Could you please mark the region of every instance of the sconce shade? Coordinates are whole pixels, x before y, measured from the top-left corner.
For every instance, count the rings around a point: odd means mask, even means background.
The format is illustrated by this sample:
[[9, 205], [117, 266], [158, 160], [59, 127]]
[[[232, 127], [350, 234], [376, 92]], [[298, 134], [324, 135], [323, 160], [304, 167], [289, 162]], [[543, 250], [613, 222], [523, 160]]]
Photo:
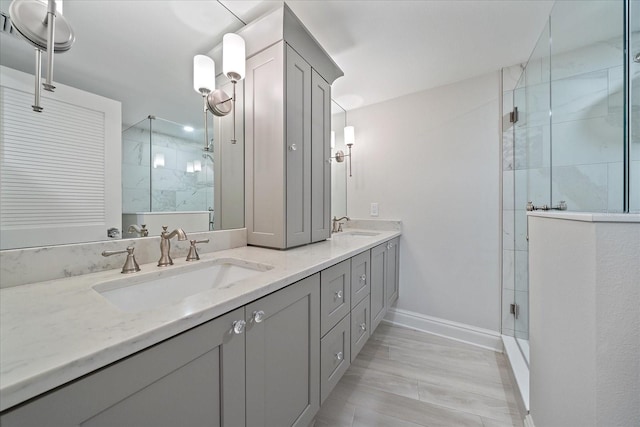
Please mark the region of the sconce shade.
[[153, 166], [154, 168], [163, 167], [165, 166], [165, 158], [163, 153], [156, 153], [154, 156]]
[[194, 90], [198, 93], [209, 93], [215, 89], [215, 64], [212, 58], [205, 55], [196, 55], [194, 58], [194, 74], [193, 80]]
[[355, 134], [354, 127], [352, 126], [346, 126], [344, 129], [344, 136], [345, 144], [348, 145], [354, 145], [355, 141]]
[[233, 33], [228, 33], [223, 36], [223, 73], [233, 81], [239, 81], [245, 78], [245, 61], [246, 57], [245, 50], [245, 40], [240, 36]]
[[331, 149], [335, 149], [336, 144], [335, 135], [335, 131], [331, 131], [331, 141], [330, 145]]

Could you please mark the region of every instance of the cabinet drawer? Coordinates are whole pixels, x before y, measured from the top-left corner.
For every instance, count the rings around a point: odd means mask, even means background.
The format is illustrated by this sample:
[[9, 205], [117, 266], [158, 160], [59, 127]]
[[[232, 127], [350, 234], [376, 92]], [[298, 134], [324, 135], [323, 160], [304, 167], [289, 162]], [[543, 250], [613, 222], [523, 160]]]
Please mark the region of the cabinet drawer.
[[350, 312], [350, 281], [351, 277], [350, 270], [350, 260], [347, 260], [321, 271], [321, 312], [320, 316], [321, 328], [321, 336], [323, 336], [346, 315]]
[[351, 307], [353, 308], [367, 296], [370, 294], [370, 264], [371, 260], [370, 255], [370, 251], [367, 251], [355, 256], [351, 260]]
[[351, 344], [350, 337], [350, 316], [346, 315], [321, 341], [321, 353], [320, 357], [321, 369], [321, 405], [350, 366], [350, 348]]
[[355, 359], [367, 341], [370, 335], [370, 299], [367, 295], [351, 312], [351, 362]]

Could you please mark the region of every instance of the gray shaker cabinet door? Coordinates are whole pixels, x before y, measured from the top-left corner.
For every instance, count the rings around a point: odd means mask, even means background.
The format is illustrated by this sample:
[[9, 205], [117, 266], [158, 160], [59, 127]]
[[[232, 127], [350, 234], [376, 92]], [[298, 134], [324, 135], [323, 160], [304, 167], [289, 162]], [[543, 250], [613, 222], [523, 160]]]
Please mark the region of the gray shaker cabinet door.
[[395, 238], [387, 243], [387, 260], [386, 283], [386, 289], [387, 307], [390, 307], [392, 303], [398, 299], [399, 293], [399, 238]]
[[351, 307], [353, 308], [368, 295], [370, 294], [370, 270], [371, 258], [370, 251], [366, 251], [351, 258]]
[[311, 98], [311, 66], [287, 44], [286, 52], [286, 217], [287, 248], [306, 244], [311, 242]]
[[321, 280], [321, 284], [320, 323], [321, 327], [320, 335], [323, 336], [341, 320], [345, 316], [350, 312], [351, 308], [350, 300], [351, 298], [350, 284], [351, 280], [350, 265], [351, 260], [345, 260], [320, 272]]
[[285, 56], [283, 43], [278, 43], [247, 59], [244, 89], [245, 173], [246, 224], [248, 244], [278, 248], [286, 248], [285, 213], [286, 206], [285, 181], [286, 154], [284, 122], [285, 118], [284, 97], [285, 87], [283, 77]]
[[350, 315], [346, 315], [338, 324], [321, 339], [321, 388], [321, 400], [323, 403], [342, 377], [350, 365], [351, 359], [350, 353], [351, 345], [350, 332], [351, 328]]
[[331, 233], [331, 165], [330, 161], [331, 127], [331, 87], [316, 71], [312, 69], [312, 88], [311, 92], [312, 108], [311, 147], [312, 151], [311, 174], [311, 241], [316, 242], [329, 238]]
[[18, 426], [193, 426], [244, 426], [244, 336], [232, 333], [233, 321], [244, 319], [244, 309], [241, 308], [196, 328], [140, 352], [47, 394], [2, 415], [0, 423], [3, 427]]
[[[291, 426], [308, 427], [319, 408], [319, 356], [320, 352], [319, 319], [319, 274], [315, 274], [246, 306], [247, 325], [246, 338], [246, 389], [247, 427], [286, 427]], [[256, 322], [256, 316], [260, 317], [260, 322]]]
[[370, 331], [372, 334], [386, 313], [387, 308], [385, 294], [385, 289], [387, 261], [387, 243], [384, 243], [371, 249], [371, 279], [370, 284], [371, 288], [370, 292], [371, 306], [371, 326]]
[[370, 300], [368, 295], [351, 312], [351, 361], [353, 362], [365, 344], [369, 337], [370, 321], [371, 321], [370, 312]]

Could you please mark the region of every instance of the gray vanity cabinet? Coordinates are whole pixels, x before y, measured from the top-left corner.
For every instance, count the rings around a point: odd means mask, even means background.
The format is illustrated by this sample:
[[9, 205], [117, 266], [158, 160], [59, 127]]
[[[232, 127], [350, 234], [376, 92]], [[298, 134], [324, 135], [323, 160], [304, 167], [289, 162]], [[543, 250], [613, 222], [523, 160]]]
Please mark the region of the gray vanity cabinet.
[[351, 304], [352, 308], [356, 306], [363, 299], [370, 294], [370, 276], [371, 256], [370, 251], [366, 251], [351, 258]]
[[320, 397], [319, 366], [320, 347], [319, 306], [320, 274], [316, 274], [252, 303], [246, 306], [247, 325], [246, 336], [246, 426], [279, 427], [297, 426], [305, 427], [309, 425], [319, 408]]
[[397, 237], [387, 242], [387, 255], [386, 284], [385, 282], [387, 303], [388, 307], [398, 299], [399, 281], [399, 238]]
[[245, 187], [247, 243], [253, 245], [284, 249], [324, 240], [330, 237], [330, 214], [331, 192], [330, 177], [331, 83], [344, 74], [313, 36], [285, 3], [283, 6], [238, 30], [238, 34], [245, 39], [247, 56], [245, 84], [245, 162], [246, 176]]
[[364, 300], [363, 300], [352, 309], [351, 314], [351, 363], [355, 359], [370, 336], [370, 323], [371, 319], [370, 312], [370, 297], [366, 296]]
[[286, 111], [286, 131], [285, 135], [286, 143], [286, 184], [285, 188], [286, 210], [286, 247], [293, 247], [306, 244], [311, 242], [311, 175], [315, 165], [312, 165], [311, 128], [312, 107], [311, 102], [311, 66], [289, 46], [285, 44], [286, 68], [285, 88], [286, 102], [284, 107]]
[[398, 237], [379, 245], [371, 249], [371, 289], [370, 293], [371, 303], [371, 333], [375, 330], [393, 302], [398, 299], [399, 281], [399, 239]]
[[350, 301], [351, 299], [351, 279], [350, 260], [346, 260], [321, 271], [321, 314], [320, 318], [321, 332], [321, 336], [323, 336], [346, 315], [350, 313], [351, 307]]
[[371, 317], [371, 333], [375, 330], [386, 313], [387, 304], [385, 283], [387, 267], [387, 243], [384, 243], [371, 249], [371, 263], [370, 284], [371, 288], [370, 293]]
[[312, 84], [311, 97], [312, 107], [311, 136], [312, 140], [311, 149], [312, 160], [311, 177], [311, 241], [316, 242], [329, 238], [331, 234], [331, 142], [331, 87], [320, 75], [316, 70], [312, 70]]
[[[329, 238], [330, 206], [330, 173], [325, 162], [330, 157], [326, 148], [330, 142], [330, 135], [327, 126], [330, 122], [330, 86], [321, 86], [317, 80], [312, 78], [312, 68], [297, 52], [284, 42], [280, 42], [247, 59], [246, 95], [245, 100], [246, 165], [247, 174], [246, 191], [248, 243], [272, 248], [290, 248]], [[314, 178], [313, 189], [322, 197], [312, 199], [312, 177]], [[312, 218], [317, 232], [312, 233]], [[314, 149], [312, 142], [319, 146]]]
[[245, 418], [245, 373], [244, 360], [245, 344], [244, 335], [233, 333], [233, 321], [244, 320], [244, 308], [234, 311], [140, 352], [5, 413], [0, 419], [2, 427], [19, 426], [172, 426], [243, 426]]

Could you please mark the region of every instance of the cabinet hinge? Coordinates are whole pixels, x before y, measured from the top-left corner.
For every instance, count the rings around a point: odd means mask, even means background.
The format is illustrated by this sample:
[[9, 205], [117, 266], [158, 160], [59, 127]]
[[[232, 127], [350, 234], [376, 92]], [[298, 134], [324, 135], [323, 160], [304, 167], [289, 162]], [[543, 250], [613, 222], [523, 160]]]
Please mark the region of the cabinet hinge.
[[518, 316], [519, 318], [519, 305], [514, 303], [513, 303], [511, 304], [510, 305], [510, 314], [513, 314], [517, 320]]
[[509, 119], [511, 123], [515, 123], [517, 122], [519, 117], [518, 114], [518, 108], [516, 107], [514, 107], [513, 111], [509, 113]]

